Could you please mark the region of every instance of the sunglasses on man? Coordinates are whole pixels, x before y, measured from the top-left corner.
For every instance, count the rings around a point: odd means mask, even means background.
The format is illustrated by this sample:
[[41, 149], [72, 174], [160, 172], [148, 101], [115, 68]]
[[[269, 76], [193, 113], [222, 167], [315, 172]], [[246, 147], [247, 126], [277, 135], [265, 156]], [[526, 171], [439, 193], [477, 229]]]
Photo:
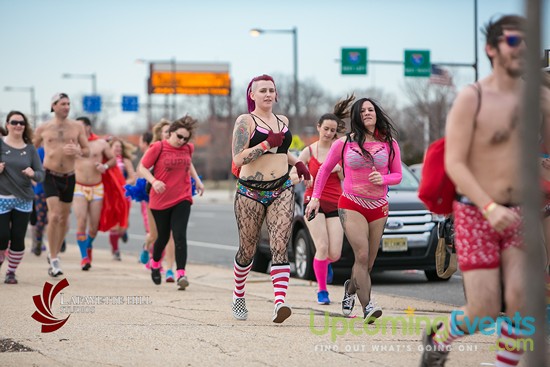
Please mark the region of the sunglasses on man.
[[504, 39], [508, 46], [514, 48], [519, 47], [522, 42], [525, 42], [525, 37], [524, 37], [520, 35], [504, 35], [500, 37], [503, 39]]
[[9, 124], [13, 126], [19, 125], [24, 126], [26, 125], [24, 120], [13, 120], [9, 121]]

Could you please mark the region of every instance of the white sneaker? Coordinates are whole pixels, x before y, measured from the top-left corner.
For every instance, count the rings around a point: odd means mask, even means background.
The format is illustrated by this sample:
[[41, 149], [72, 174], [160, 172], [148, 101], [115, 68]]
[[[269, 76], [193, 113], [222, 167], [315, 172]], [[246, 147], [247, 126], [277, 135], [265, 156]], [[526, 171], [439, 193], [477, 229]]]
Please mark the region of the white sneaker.
[[184, 290], [189, 286], [189, 282], [186, 276], [181, 276], [180, 278], [179, 276], [177, 283], [179, 287], [178, 290]]
[[376, 319], [381, 317], [382, 313], [382, 309], [378, 306], [373, 303], [372, 298], [368, 305], [365, 307], [364, 314], [364, 321], [368, 323], [369, 324], [374, 323]]
[[50, 267], [48, 270], [48, 274], [52, 277], [56, 277], [63, 274], [62, 270], [59, 268]]
[[285, 320], [290, 316], [292, 312], [291, 307], [287, 305], [284, 303], [276, 303], [273, 315], [272, 320], [275, 323], [281, 323]]
[[52, 277], [56, 277], [60, 275], [63, 275], [63, 273], [60, 267], [60, 263], [59, 259], [57, 259], [51, 260], [48, 255], [48, 262], [50, 263], [50, 267], [48, 271], [48, 274]]

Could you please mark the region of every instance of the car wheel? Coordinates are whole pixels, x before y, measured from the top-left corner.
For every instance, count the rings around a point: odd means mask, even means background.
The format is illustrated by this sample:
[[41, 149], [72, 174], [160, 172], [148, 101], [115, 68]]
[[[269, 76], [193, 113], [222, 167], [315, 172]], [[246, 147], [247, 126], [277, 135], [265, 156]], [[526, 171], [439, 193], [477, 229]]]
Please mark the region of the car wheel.
[[299, 278], [309, 280], [314, 280], [313, 261], [313, 256], [312, 245], [310, 237], [305, 229], [300, 229], [297, 233], [295, 237], [293, 242], [294, 248], [294, 259], [296, 271], [296, 276]]
[[449, 281], [451, 277], [445, 279], [438, 276], [436, 270], [426, 270], [424, 271], [426, 278], [427, 276], [428, 281], [436, 282]]
[[263, 273], [267, 273], [267, 271], [269, 267], [269, 263], [271, 259], [266, 256], [258, 249], [257, 248], [255, 255], [254, 254], [253, 264], [251, 270], [257, 272]]

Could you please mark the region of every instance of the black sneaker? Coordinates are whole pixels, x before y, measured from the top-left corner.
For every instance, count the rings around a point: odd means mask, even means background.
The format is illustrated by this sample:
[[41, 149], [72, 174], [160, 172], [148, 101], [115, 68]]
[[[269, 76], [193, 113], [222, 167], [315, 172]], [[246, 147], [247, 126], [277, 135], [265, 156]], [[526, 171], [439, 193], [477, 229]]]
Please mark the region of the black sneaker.
[[118, 250], [113, 252], [113, 260], [117, 261], [121, 261], [121, 257], [120, 250], [119, 252]]
[[350, 316], [353, 310], [355, 302], [355, 294], [352, 294], [348, 293], [348, 288], [351, 281], [350, 279], [349, 279], [345, 281], [344, 286], [344, 295], [342, 303], [342, 313], [346, 316]]
[[40, 241], [35, 241], [37, 242], [33, 242], [31, 252], [35, 254], [36, 256], [40, 256], [42, 251], [42, 242]]
[[17, 284], [18, 282], [17, 280], [14, 272], [9, 272], [9, 270], [6, 274], [5, 281], [4, 283], [9, 284]]
[[65, 238], [61, 246], [60, 251], [60, 252], [64, 253], [66, 250], [66, 241]]
[[151, 277], [153, 281], [156, 285], [160, 285], [162, 281], [161, 272], [160, 273], [160, 268], [156, 269], [155, 268], [151, 268]]
[[[422, 343], [423, 345], [423, 352], [420, 363], [420, 367], [437, 367], [444, 366], [448, 356], [450, 349], [450, 345], [448, 348], [436, 346], [433, 340], [434, 334], [435, 336], [435, 331], [428, 329], [424, 334]], [[436, 329], [439, 329], [440, 323]]]

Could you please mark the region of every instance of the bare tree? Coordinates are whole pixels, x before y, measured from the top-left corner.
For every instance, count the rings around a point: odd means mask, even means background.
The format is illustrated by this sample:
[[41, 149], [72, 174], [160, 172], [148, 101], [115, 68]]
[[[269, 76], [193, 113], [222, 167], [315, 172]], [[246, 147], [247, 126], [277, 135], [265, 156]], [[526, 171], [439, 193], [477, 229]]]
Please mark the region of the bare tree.
[[456, 95], [456, 91], [454, 86], [445, 86], [433, 84], [424, 79], [406, 80], [403, 89], [405, 94], [408, 98], [411, 104], [402, 109], [402, 120], [407, 122], [400, 125], [403, 132], [400, 143], [404, 148], [404, 160], [409, 163], [414, 163], [422, 161], [425, 148], [424, 139], [419, 139], [419, 136], [424, 136], [424, 124], [428, 122], [429, 130], [428, 143], [438, 139], [444, 135], [446, 118], [448, 112]]

